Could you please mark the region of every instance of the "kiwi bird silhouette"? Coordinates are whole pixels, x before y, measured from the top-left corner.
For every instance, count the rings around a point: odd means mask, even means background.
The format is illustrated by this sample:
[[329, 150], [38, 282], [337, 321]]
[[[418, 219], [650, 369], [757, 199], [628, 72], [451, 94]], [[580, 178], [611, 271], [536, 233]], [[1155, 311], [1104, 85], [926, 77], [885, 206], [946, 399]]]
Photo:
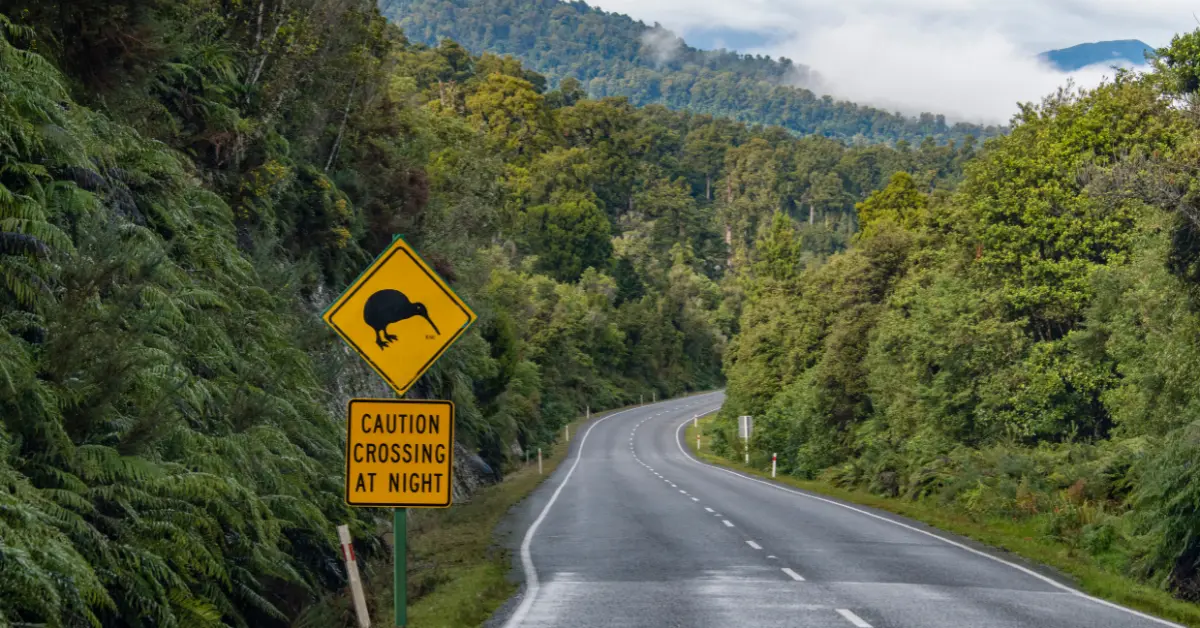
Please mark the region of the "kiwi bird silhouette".
[[376, 344], [382, 349], [386, 349], [390, 343], [397, 340], [396, 336], [387, 333], [387, 327], [391, 324], [417, 316], [422, 316], [439, 336], [440, 332], [429, 316], [425, 304], [411, 302], [407, 296], [397, 290], [386, 289], [375, 292], [367, 300], [364, 307], [364, 321], [376, 331]]

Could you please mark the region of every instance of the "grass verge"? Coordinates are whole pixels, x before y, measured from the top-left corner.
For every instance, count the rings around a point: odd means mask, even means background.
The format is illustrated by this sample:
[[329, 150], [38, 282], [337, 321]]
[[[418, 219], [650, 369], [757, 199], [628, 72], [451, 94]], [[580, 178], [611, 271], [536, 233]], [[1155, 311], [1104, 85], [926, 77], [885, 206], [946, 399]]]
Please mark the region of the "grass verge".
[[[1168, 593], [1106, 569], [1084, 552], [1040, 535], [1034, 522], [1013, 520], [1003, 517], [973, 517], [940, 504], [885, 497], [862, 491], [845, 489], [820, 481], [812, 481], [781, 475], [773, 481], [803, 490], [901, 515], [1009, 552], [1034, 562], [1048, 566], [1069, 577], [1080, 590], [1097, 597], [1195, 628], [1200, 628], [1200, 606], [1174, 598]], [[711, 416], [700, 419], [701, 448], [696, 450], [696, 428], [688, 425], [685, 438], [689, 449], [699, 458], [707, 462], [770, 480], [770, 470], [743, 464], [741, 460], [732, 460], [712, 454], [707, 426], [715, 419]]]
[[[563, 438], [544, 450], [543, 474], [538, 473], [535, 453], [530, 463], [508, 474], [500, 483], [480, 489], [470, 500], [445, 509], [414, 509], [410, 512], [408, 528], [408, 586], [407, 627], [412, 628], [455, 628], [480, 625], [516, 592], [517, 586], [507, 578], [511, 564], [508, 552], [494, 543], [494, 530], [509, 510], [533, 491], [566, 457], [568, 449]], [[394, 626], [393, 589], [393, 565], [389, 546], [382, 556], [360, 560], [371, 626]], [[325, 597], [308, 608], [292, 622], [292, 628], [358, 628], [349, 593], [347, 589]], [[585, 421], [581, 420], [570, 425], [571, 439]], [[391, 520], [389, 516], [386, 527], [390, 534]]]
[[[518, 586], [508, 579], [511, 562], [507, 551], [495, 545], [494, 530], [509, 510], [532, 492], [565, 458], [569, 447], [561, 437], [549, 451], [543, 451], [543, 474], [539, 474], [535, 456], [531, 463], [505, 477], [500, 483], [480, 490], [467, 502], [448, 509], [419, 511], [410, 519], [409, 542], [409, 591], [408, 626], [412, 628], [455, 628], [481, 625], [501, 605], [516, 592]], [[380, 586], [373, 587], [376, 607], [381, 609], [379, 619], [393, 621], [392, 604], [391, 564], [388, 560], [376, 577]], [[579, 426], [585, 422], [581, 420], [570, 425], [571, 438], [575, 439]], [[388, 627], [393, 623], [377, 623]]]

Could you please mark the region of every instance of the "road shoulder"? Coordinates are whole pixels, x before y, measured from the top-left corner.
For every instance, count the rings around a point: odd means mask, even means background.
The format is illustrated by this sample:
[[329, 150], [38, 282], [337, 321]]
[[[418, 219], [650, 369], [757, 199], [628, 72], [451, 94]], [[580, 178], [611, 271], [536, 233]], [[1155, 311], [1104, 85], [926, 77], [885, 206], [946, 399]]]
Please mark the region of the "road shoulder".
[[682, 441], [688, 453], [704, 464], [741, 473], [770, 484], [862, 510], [876, 516], [929, 533], [998, 559], [1030, 570], [1041, 576], [1105, 601], [1196, 628], [1200, 628], [1200, 607], [1174, 598], [1168, 593], [1104, 570], [1065, 545], [1034, 536], [1029, 530], [988, 520], [978, 520], [923, 502], [884, 497], [860, 491], [843, 489], [825, 482], [802, 480], [788, 476], [770, 477], [770, 470], [750, 466], [712, 454], [709, 448], [706, 425], [713, 421], [713, 416], [700, 419], [701, 449], [696, 450], [696, 427], [686, 426]]

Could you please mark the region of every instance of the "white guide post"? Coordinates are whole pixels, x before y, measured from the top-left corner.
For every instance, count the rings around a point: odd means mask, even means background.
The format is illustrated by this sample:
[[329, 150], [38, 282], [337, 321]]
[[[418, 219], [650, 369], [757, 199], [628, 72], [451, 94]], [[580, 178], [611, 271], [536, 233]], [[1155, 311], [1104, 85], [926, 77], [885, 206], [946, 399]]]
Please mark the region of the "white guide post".
[[353, 548], [351, 536], [347, 525], [339, 525], [337, 530], [347, 568], [349, 582], [358, 623], [360, 628], [369, 628], [370, 622], [360, 575]]
[[739, 436], [743, 439], [744, 447], [744, 456], [745, 464], [749, 465], [749, 454], [748, 445], [752, 430], [752, 417], [744, 415], [739, 417]]
[[776, 475], [777, 453], [772, 453], [772, 460], [771, 477], [775, 479]]
[[539, 475], [543, 474], [542, 451], [542, 450], [539, 446], [538, 451], [538, 463]]

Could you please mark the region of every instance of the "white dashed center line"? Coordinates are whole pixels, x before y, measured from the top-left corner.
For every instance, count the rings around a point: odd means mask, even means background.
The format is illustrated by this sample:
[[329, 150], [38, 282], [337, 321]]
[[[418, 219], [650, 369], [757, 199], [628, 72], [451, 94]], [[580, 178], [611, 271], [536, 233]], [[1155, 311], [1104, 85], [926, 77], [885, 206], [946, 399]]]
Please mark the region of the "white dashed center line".
[[711, 508], [707, 507], [705, 507], [705, 509], [706, 511], [711, 513], [714, 512]]
[[[784, 573], [796, 581], [804, 581], [804, 578], [790, 568], [781, 568]], [[871, 628], [868, 625], [867, 628]], [[843, 611], [839, 611], [839, 613]]]
[[836, 609], [837, 612], [857, 628], [872, 628], [871, 625], [851, 611], [847, 609]]
[[746, 543], [752, 548], [756, 550], [760, 550], [763, 548], [755, 542], [751, 540], [747, 540]]
[[726, 519], [727, 520], [723, 520], [723, 524], [727, 527], [734, 527], [733, 523]]

